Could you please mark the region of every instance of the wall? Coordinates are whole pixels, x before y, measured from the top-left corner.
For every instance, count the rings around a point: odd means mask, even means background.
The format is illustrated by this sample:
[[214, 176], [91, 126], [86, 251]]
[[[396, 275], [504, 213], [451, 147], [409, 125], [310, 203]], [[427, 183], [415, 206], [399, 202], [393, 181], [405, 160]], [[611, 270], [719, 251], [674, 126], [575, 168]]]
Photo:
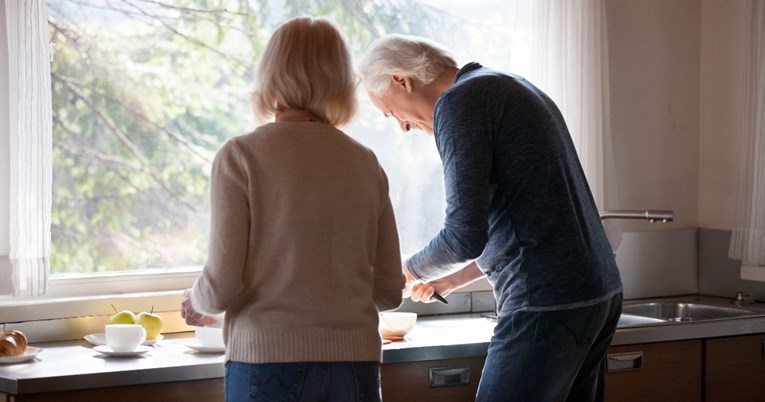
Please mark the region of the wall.
[[[660, 228], [695, 227], [731, 230], [734, 226], [742, 139], [741, 106], [744, 88], [744, 68], [749, 11], [747, 1], [713, 0], [607, 0], [611, 83], [612, 121], [616, 172], [620, 186], [610, 207], [675, 209], [677, 223]], [[651, 230], [659, 227], [636, 223], [625, 226], [626, 230]]]
[[747, 1], [713, 0], [702, 0], [701, 42], [700, 151], [701, 162], [699, 180], [699, 226], [703, 228], [725, 229], [729, 230], [734, 227], [739, 192], [738, 183], [742, 139], [742, 101], [744, 93], [744, 81], [749, 10]]
[[[625, 295], [629, 297], [659, 296], [678, 289], [693, 291], [694, 279], [688, 277], [686, 248], [693, 246], [698, 253], [696, 265], [698, 292], [732, 298], [736, 291], [748, 291], [753, 298], [762, 300], [765, 295], [765, 284], [740, 280], [739, 270], [740, 262], [727, 258], [727, 248], [739, 198], [739, 164], [743, 141], [741, 119], [744, 80], [749, 2], [740, 0], [651, 0], [645, 1], [607, 0], [611, 83], [612, 121], [615, 167], [620, 184], [616, 196], [622, 208], [674, 208], [678, 222], [668, 225], [651, 225], [647, 223], [622, 223], [622, 229], [641, 233], [626, 233], [617, 255], [625, 285]], [[650, 234], [642, 231], [696, 227], [701, 228], [695, 243], [688, 242], [683, 230]]]
[[616, 258], [624, 288], [624, 298], [629, 299], [659, 297], [690, 294], [695, 294], [699, 292], [698, 276], [698, 265], [699, 261], [697, 252], [698, 234], [697, 229], [681, 229], [679, 230], [668, 230], [625, 233], [620, 246], [616, 254]]
[[609, 40], [611, 116], [615, 173], [618, 181], [618, 189], [609, 189], [609, 209], [669, 209], [675, 211], [675, 222], [665, 225], [650, 224], [646, 221], [620, 221], [616, 224], [626, 231], [659, 230], [696, 227], [698, 223], [699, 119], [700, 19], [700, 0], [606, 0], [606, 6]]
[[698, 277], [699, 293], [709, 295], [725, 297], [734, 297], [737, 292], [743, 292], [748, 294], [751, 300], [765, 301], [765, 283], [741, 279], [739, 274], [741, 261], [728, 258], [727, 253], [730, 242], [731, 232], [726, 230], [703, 229], [699, 231]]

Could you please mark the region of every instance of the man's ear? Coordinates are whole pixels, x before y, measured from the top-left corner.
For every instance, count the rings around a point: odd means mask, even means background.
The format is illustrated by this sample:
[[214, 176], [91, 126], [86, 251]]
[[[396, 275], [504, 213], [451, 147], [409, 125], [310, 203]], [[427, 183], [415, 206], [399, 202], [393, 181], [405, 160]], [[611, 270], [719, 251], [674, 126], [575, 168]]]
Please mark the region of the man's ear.
[[413, 83], [411, 78], [406, 76], [398, 75], [392, 75], [391, 77], [393, 86], [404, 90], [408, 93], [411, 93], [413, 89]]

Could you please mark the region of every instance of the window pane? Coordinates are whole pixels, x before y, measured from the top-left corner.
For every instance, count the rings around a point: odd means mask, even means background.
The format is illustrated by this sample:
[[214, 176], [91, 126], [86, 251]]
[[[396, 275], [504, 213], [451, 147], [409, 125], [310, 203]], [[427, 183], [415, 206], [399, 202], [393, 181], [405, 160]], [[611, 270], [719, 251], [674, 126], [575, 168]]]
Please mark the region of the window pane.
[[[527, 64], [528, 41], [518, 20], [524, 20], [522, 7], [506, 1], [486, 1], [486, 8], [465, 8], [460, 1], [358, 1], [353, 9], [341, 0], [312, 1], [112, 0], [48, 0], [54, 56], [52, 67], [54, 138], [53, 273], [83, 272], [88, 273], [197, 266], [205, 262], [207, 241], [209, 168], [216, 150], [227, 139], [254, 129], [248, 98], [252, 68], [273, 27], [296, 15], [326, 15], [335, 20], [347, 36], [357, 59], [374, 37], [391, 32], [428, 36], [452, 48], [461, 64], [474, 60], [502, 70], [522, 70]], [[432, 137], [421, 133], [403, 135], [393, 120], [385, 120], [361, 93], [359, 115], [346, 132], [374, 150], [388, 173], [405, 255], [418, 251], [441, 226], [445, 207], [440, 163]]]

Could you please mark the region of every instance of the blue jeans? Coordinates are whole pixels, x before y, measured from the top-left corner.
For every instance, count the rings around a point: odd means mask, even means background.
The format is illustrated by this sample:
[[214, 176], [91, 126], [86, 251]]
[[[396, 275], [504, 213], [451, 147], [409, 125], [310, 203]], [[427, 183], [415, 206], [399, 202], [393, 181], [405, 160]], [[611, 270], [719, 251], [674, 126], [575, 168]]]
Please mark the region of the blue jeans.
[[254, 364], [228, 361], [225, 366], [224, 390], [227, 402], [263, 401], [276, 402], [299, 401], [364, 402], [368, 401], [377, 402], [381, 401], [380, 386], [380, 362], [309, 362]]
[[537, 312], [518, 311], [499, 317], [489, 348], [478, 390], [477, 401], [483, 402], [496, 401], [531, 401], [535, 402], [556, 401], [603, 401], [607, 349], [611, 341], [621, 313], [622, 297], [621, 293], [608, 300], [596, 305], [566, 310]]

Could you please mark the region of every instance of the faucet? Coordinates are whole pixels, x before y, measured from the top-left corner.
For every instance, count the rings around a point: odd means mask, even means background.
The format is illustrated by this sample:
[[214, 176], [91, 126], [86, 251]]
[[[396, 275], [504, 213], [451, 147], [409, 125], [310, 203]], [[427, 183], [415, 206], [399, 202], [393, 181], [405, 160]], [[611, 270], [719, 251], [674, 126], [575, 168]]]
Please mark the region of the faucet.
[[[599, 211], [599, 214], [601, 221], [608, 219], [635, 219], [648, 220], [653, 223], [659, 221], [666, 223], [674, 220], [674, 212], [670, 210], [606, 210], [604, 211]], [[616, 257], [616, 253], [614, 249], [613, 256]]]
[[670, 210], [606, 210], [599, 213], [601, 221], [607, 219], [641, 219], [648, 220], [651, 222], [655, 222], [659, 221], [664, 222], [671, 222], [674, 218], [674, 212]]

